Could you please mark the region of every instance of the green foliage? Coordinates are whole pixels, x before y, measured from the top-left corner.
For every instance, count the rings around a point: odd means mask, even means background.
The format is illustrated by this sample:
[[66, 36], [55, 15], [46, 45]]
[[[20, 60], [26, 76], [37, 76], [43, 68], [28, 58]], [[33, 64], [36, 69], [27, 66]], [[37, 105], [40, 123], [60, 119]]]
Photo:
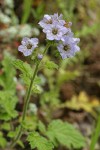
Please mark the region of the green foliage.
[[23, 129], [24, 129], [28, 131], [32, 131], [36, 129], [38, 120], [37, 116], [36, 116], [32, 114], [31, 116], [26, 116], [25, 120], [22, 122]]
[[3, 72], [0, 77], [0, 85], [2, 88], [2, 90], [0, 92], [0, 119], [2, 120], [6, 120], [6, 121], [16, 117], [17, 115], [17, 113], [15, 109], [17, 102], [17, 97], [15, 93], [16, 91], [16, 85], [14, 79], [16, 71], [15, 70], [13, 66], [12, 67], [12, 62], [14, 58], [10, 55], [11, 54], [6, 53], [4, 54], [4, 58], [2, 62], [1, 63], [3, 67], [3, 69], [2, 67]]
[[24, 0], [23, 3], [23, 14], [21, 22], [24, 24], [25, 23], [26, 23], [30, 15], [31, 11], [32, 4], [33, 0], [28, 0], [30, 1]]
[[[21, 75], [20, 76], [23, 80], [26, 86], [29, 87], [33, 73], [34, 70], [32, 70], [31, 66], [27, 63], [17, 59], [18, 60], [14, 60], [13, 63], [13, 64], [16, 68], [17, 69], [21, 71]], [[36, 76], [34, 80], [34, 84], [32, 88], [32, 92], [35, 93], [41, 93], [42, 91], [41, 87], [37, 84], [41, 83], [41, 79], [40, 78]]]
[[55, 110], [55, 106], [56, 108], [59, 104], [60, 103], [59, 96], [58, 92], [55, 90], [51, 90], [51, 91], [43, 93], [41, 96], [40, 102], [42, 106], [47, 105], [47, 110], [48, 108], [48, 104], [51, 108], [52, 110], [54, 108]]
[[54, 146], [57, 147], [59, 143], [60, 144], [68, 148], [74, 148], [78, 149], [83, 147], [84, 145], [85, 147], [85, 140], [84, 138], [79, 131], [78, 131], [70, 124], [66, 122], [62, 122], [61, 120], [54, 120], [48, 125], [47, 130], [45, 126], [42, 122], [39, 122], [39, 127], [38, 125], [39, 130], [42, 134], [43, 136], [44, 134], [45, 138], [42, 136], [37, 132], [30, 133], [27, 140], [28, 140], [30, 144], [33, 149], [37, 147], [38, 150], [47, 149], [47, 150], [50, 149], [50, 150], [53, 149]]
[[56, 64], [52, 61], [46, 61], [45, 63], [45, 67], [49, 69], [58, 69], [58, 65]]
[[58, 142], [63, 145], [69, 148], [75, 148], [77, 149], [83, 147], [85, 145], [85, 141], [83, 137], [80, 133], [80, 132], [75, 129], [72, 125], [66, 122], [65, 123], [60, 120], [55, 120], [51, 122], [48, 127], [47, 132], [46, 134], [51, 141], [52, 141], [55, 146], [57, 145], [57, 141]]
[[17, 69], [18, 69], [23, 73], [21, 74], [25, 74], [27, 77], [31, 78], [31, 77], [33, 73], [33, 72], [29, 64], [18, 59], [16, 60], [15, 61], [14, 59], [13, 64], [16, 68]]
[[0, 128], [4, 130], [9, 131], [11, 128], [10, 124], [8, 123], [10, 122], [4, 122], [1, 126]]
[[74, 80], [74, 79], [80, 75], [80, 72], [76, 70], [72, 72], [73, 71], [65, 71], [63, 70], [58, 76], [57, 85], [59, 85], [59, 86], [66, 81]]
[[13, 66], [12, 67], [12, 62], [14, 58], [12, 56], [11, 57], [9, 53], [4, 53], [4, 58], [2, 62], [1, 63], [2, 67], [3, 65], [2, 71], [3, 69], [3, 72], [0, 76], [0, 84], [3, 88], [5, 90], [10, 90], [15, 91], [15, 84], [14, 79], [16, 72]]
[[32, 9], [32, 13], [34, 17], [36, 20], [40, 20], [42, 17], [44, 13], [45, 4], [41, 2], [36, 9]]
[[75, 7], [76, 3], [76, 1], [74, 0], [69, 1], [61, 0], [56, 0], [59, 8], [61, 9], [61, 11], [64, 15], [64, 17], [65, 15], [68, 20], [72, 20], [74, 15], [73, 16], [73, 11]]
[[42, 134], [46, 134], [46, 128], [44, 124], [40, 121], [39, 120], [38, 127], [39, 130]]
[[5, 148], [5, 147], [7, 143], [6, 139], [4, 138], [2, 132], [0, 132], [0, 147]]
[[52, 150], [53, 148], [53, 144], [48, 140], [44, 137], [42, 136], [37, 132], [32, 132], [34, 133], [30, 133], [28, 136], [27, 140], [28, 140], [30, 144], [32, 149], [37, 148], [39, 150]]
[[7, 135], [7, 136], [11, 138], [15, 138], [20, 128], [19, 125], [18, 127], [13, 130], [15, 131], [9, 131]]
[[95, 35], [99, 30], [100, 32], [99, 25], [98, 23], [93, 24], [95, 25], [89, 26], [84, 25], [82, 29], [81, 30], [76, 32], [76, 36], [79, 37], [84, 37], [90, 34], [93, 35]]
[[0, 91], [0, 119], [3, 120], [7, 120], [5, 121], [12, 119], [10, 118], [15, 118], [17, 115], [17, 113], [15, 109], [17, 101], [17, 97], [15, 95], [12, 91]]

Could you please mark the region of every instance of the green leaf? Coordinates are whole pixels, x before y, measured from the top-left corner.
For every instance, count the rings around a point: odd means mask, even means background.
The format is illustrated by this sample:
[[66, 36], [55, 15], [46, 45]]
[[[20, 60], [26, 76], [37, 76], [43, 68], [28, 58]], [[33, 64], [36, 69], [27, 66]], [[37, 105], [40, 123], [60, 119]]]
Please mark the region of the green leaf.
[[24, 143], [20, 140], [18, 140], [17, 143], [23, 150], [25, 148]]
[[23, 14], [21, 22], [25, 24], [27, 21], [29, 17], [31, 10], [33, 0], [28, 0], [30, 1], [24, 0], [23, 3]]
[[2, 70], [3, 70], [3, 74], [1, 75], [0, 76], [0, 84], [3, 88], [5, 90], [12, 90], [12, 92], [14, 92], [16, 87], [14, 79], [14, 77], [16, 73], [16, 71], [12, 64], [13, 59], [14, 60], [13, 56], [6, 52], [5, 54], [4, 52], [4, 58], [2, 62], [1, 63], [3, 67]]
[[53, 144], [48, 140], [42, 136], [37, 132], [34, 132], [29, 134], [27, 139], [29, 142], [32, 149], [37, 148], [39, 150], [52, 150], [53, 148]]
[[20, 127], [20, 126], [17, 127], [13, 130], [15, 131], [9, 131], [7, 135], [9, 137], [14, 139], [19, 131]]
[[37, 126], [37, 122], [36, 118], [32, 116], [32, 117], [27, 116], [25, 120], [25, 121], [22, 122], [23, 129], [30, 131], [31, 131], [35, 130]]
[[0, 147], [5, 148], [5, 147], [7, 143], [6, 139], [4, 138], [2, 132], [0, 132]]
[[1, 125], [1, 129], [8, 131], [11, 129], [10, 123], [5, 122], [6, 123], [4, 123]]
[[40, 121], [39, 122], [38, 127], [40, 132], [44, 134], [46, 133], [46, 129], [44, 124]]
[[16, 136], [16, 132], [12, 131], [10, 131], [7, 135], [8, 137], [13, 138]]
[[15, 118], [17, 115], [17, 111], [15, 109], [17, 102], [18, 101], [17, 98], [12, 91], [0, 91], [0, 119], [5, 120], [10, 120], [11, 118]]
[[[16, 68], [20, 70], [22, 74], [20, 76], [23, 80], [26, 86], [29, 87], [33, 73], [33, 71], [31, 67], [28, 63], [24, 63], [23, 61], [17, 59], [17, 61], [16, 59], [13, 63]], [[35, 93], [41, 93], [42, 91], [41, 87], [38, 85], [37, 84], [41, 83], [41, 78], [36, 76], [34, 80], [34, 84], [32, 88], [32, 92]]]
[[[57, 107], [60, 103], [59, 96], [60, 95], [56, 92], [54, 91], [56, 90], [51, 90], [51, 91], [43, 93], [41, 96], [41, 98], [40, 102], [42, 106], [47, 105], [52, 107], [53, 108]], [[52, 98], [51, 99], [51, 97], [52, 97]], [[48, 110], [48, 107], [47, 108]]]
[[22, 61], [18, 59], [13, 61], [13, 65], [17, 68], [15, 69], [19, 69], [22, 73], [23, 74], [24, 74], [30, 78], [32, 76], [33, 72], [33, 71], [28, 63]]
[[46, 134], [50, 140], [51, 141], [53, 142], [56, 147], [58, 142], [59, 143], [69, 148], [77, 148], [75, 149], [81, 148], [85, 145], [85, 141], [84, 138], [79, 131], [78, 131], [70, 124], [66, 122], [65, 123], [60, 120], [55, 120], [53, 121], [49, 124], [48, 129]]
[[[62, 70], [64, 71], [61, 70], [60, 74], [58, 76], [58, 84], [60, 84], [65, 83], [63, 82], [73, 80], [77, 77], [80, 76], [80, 72], [76, 70], [72, 72], [73, 71], [67, 71], [69, 70], [66, 71]], [[61, 85], [59, 85], [59, 86], [60, 86]]]
[[45, 67], [49, 69], [58, 69], [58, 65], [56, 64], [52, 61], [48, 61], [45, 63]]

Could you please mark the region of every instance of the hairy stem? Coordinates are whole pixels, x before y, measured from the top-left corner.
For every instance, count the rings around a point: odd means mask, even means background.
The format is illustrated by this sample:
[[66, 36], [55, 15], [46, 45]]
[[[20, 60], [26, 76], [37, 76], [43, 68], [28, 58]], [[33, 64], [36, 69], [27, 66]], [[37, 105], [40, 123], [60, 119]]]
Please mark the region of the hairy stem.
[[100, 117], [99, 115], [96, 127], [92, 137], [90, 146], [90, 150], [95, 150], [95, 146], [98, 140], [100, 133]]
[[[36, 65], [35, 68], [32, 78], [30, 84], [29, 88], [27, 92], [24, 105], [23, 110], [21, 124], [20, 124], [18, 132], [15, 138], [11, 144], [10, 147], [12, 147], [12, 148], [16, 145], [17, 141], [21, 138], [23, 129], [22, 123], [25, 121], [25, 118], [28, 106], [30, 99], [32, 88], [34, 81], [35, 78], [37, 74], [38, 70], [41, 60], [39, 60]], [[47, 45], [43, 53], [43, 57], [44, 55], [50, 46], [50, 44], [47, 44]]]

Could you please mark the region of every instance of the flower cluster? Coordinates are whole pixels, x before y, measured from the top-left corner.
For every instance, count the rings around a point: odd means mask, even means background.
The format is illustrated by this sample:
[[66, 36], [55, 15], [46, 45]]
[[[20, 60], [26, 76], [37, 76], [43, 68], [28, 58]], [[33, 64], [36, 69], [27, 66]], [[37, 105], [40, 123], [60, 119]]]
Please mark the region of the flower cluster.
[[46, 38], [49, 40], [53, 40], [57, 41], [58, 45], [57, 48], [62, 58], [62, 59], [66, 59], [65, 58], [74, 56], [76, 52], [80, 50], [80, 49], [77, 45], [80, 40], [78, 39], [80, 38], [74, 38], [73, 34], [70, 27], [71, 27], [72, 23], [70, 22], [66, 23], [62, 18], [62, 16], [63, 18], [62, 13], [59, 17], [58, 14], [53, 14], [55, 15], [44, 15], [43, 21], [42, 19], [39, 23], [39, 25], [43, 28], [43, 32], [46, 34]]
[[[57, 48], [62, 58], [62, 59], [66, 59], [65, 58], [74, 56], [76, 52], [80, 50], [80, 48], [76, 45], [79, 43], [80, 39], [78, 38], [74, 38], [73, 34], [70, 27], [71, 27], [72, 23], [70, 22], [66, 23], [66, 21], [61, 17], [63, 17], [61, 13], [60, 17], [58, 14], [53, 14], [55, 15], [44, 15], [43, 21], [42, 19], [39, 23], [39, 25], [43, 28], [43, 32], [46, 34], [46, 38], [50, 41], [55, 41], [57, 44]], [[27, 56], [31, 55], [34, 50], [37, 46], [38, 42], [38, 39], [36, 38], [32, 38], [30, 39], [26, 37], [24, 39], [23, 37], [21, 44], [23, 44], [19, 46], [18, 49], [21, 52], [26, 56]], [[42, 55], [39, 54], [38, 56], [39, 60], [41, 58], [42, 60]]]

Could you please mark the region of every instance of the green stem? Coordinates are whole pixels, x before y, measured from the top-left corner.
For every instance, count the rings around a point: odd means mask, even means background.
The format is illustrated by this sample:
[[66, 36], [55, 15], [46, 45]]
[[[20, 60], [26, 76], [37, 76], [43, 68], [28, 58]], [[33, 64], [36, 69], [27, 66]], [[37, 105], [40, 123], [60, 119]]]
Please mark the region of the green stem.
[[[24, 105], [23, 111], [21, 124], [20, 124], [18, 132], [15, 138], [11, 144], [11, 145], [9, 146], [13, 148], [16, 144], [17, 142], [21, 137], [23, 128], [22, 123], [24, 122], [27, 110], [30, 99], [32, 88], [34, 81], [36, 74], [37, 76], [38, 69], [41, 61], [40, 59], [37, 63], [33, 74], [29, 88], [27, 93]], [[43, 53], [43, 57], [50, 46], [50, 44], [47, 44], [47, 45]]]
[[90, 146], [90, 150], [95, 150], [95, 146], [98, 140], [100, 133], [100, 117], [99, 115], [96, 127], [92, 137]]

